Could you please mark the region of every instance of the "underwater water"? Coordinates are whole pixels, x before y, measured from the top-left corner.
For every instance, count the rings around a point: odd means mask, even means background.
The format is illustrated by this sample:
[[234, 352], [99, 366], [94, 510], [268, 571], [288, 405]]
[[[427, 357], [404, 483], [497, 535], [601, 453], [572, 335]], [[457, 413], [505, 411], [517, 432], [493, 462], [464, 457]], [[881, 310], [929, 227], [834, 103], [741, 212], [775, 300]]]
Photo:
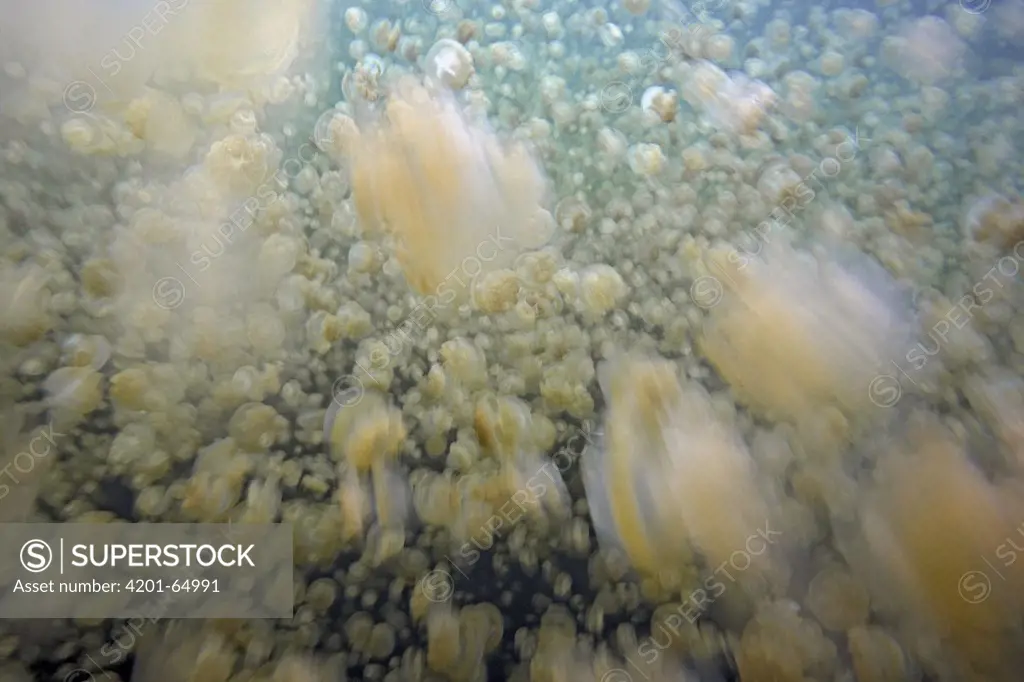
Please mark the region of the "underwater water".
[[[14, 526], [0, 525], [11, 559], [0, 562], [0, 681], [118, 682], [365, 680], [388, 682], [1010, 682], [1020, 679], [1024, 652], [1024, 358], [1024, 0], [805, 2], [781, 0], [107, 0], [0, 1], [0, 524], [89, 524], [129, 533], [129, 524], [283, 525], [287, 533], [266, 582], [240, 581], [245, 597], [220, 610], [167, 588], [144, 614], [111, 597], [102, 610], [54, 610], [54, 595], [25, 598], [14, 583], [34, 578]], [[273, 579], [291, 590], [290, 618], [243, 609], [274, 600]]]

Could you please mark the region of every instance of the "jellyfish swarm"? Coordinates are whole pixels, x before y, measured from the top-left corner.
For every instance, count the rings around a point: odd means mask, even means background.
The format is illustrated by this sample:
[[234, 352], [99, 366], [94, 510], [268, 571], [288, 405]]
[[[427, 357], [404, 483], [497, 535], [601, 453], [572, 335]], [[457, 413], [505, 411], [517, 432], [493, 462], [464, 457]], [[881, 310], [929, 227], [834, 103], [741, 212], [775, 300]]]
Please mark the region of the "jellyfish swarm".
[[861, 517], [866, 549], [852, 547], [847, 558], [862, 570], [870, 562], [877, 603], [898, 605], [915, 623], [928, 622], [936, 635], [974, 669], [975, 676], [965, 675], [963, 679], [1018, 680], [1023, 640], [1018, 626], [1024, 574], [1014, 560], [1022, 539], [1014, 530], [1014, 506], [1000, 486], [992, 484], [971, 462], [961, 444], [933, 415], [914, 415], [907, 432], [891, 445], [874, 473], [874, 484], [862, 504]]
[[895, 283], [878, 264], [855, 252], [841, 266], [820, 252], [814, 258], [776, 242], [763, 250], [763, 258], [725, 247], [712, 249], [705, 257], [708, 274], [718, 280], [724, 292], [720, 302], [711, 308], [705, 322], [701, 344], [702, 351], [741, 402], [765, 418], [801, 423], [808, 415], [825, 406], [835, 406], [848, 417], [873, 416], [871, 382], [911, 348], [910, 314]]
[[565, 518], [568, 512], [569, 497], [557, 462], [546, 460], [541, 454], [535, 439], [536, 430], [529, 405], [517, 398], [487, 394], [478, 399], [474, 414], [474, 430], [484, 450], [499, 463], [499, 478], [504, 498], [499, 503], [512, 501], [531, 518], [544, 517]]
[[420, 294], [441, 294], [442, 284], [455, 295], [443, 294], [442, 303], [469, 300], [471, 281], [482, 272], [508, 266], [522, 249], [541, 247], [550, 237], [542, 206], [548, 192], [545, 177], [528, 149], [521, 143], [503, 145], [484, 123], [470, 121], [459, 108], [452, 94], [436, 86], [429, 88], [409, 77], [402, 77], [391, 90], [379, 120], [364, 125], [352, 143], [351, 170], [354, 201], [362, 225], [388, 233], [394, 240], [395, 254], [410, 286]]
[[459, 550], [459, 557], [473, 562], [480, 553], [470, 547], [470, 542], [483, 552], [490, 549], [499, 533], [504, 534], [522, 519], [535, 524], [549, 524], [570, 517], [570, 500], [557, 459], [544, 458], [536, 438], [537, 429], [528, 405], [517, 398], [487, 393], [478, 399], [474, 414], [474, 429], [487, 459], [471, 470], [454, 477], [451, 473], [422, 473], [413, 481], [414, 505], [420, 519], [426, 524], [446, 528]]
[[[609, 407], [605, 417], [603, 442], [585, 452], [583, 464], [584, 483], [591, 513], [602, 540], [621, 546], [639, 571], [653, 574], [673, 562], [687, 561], [692, 548], [701, 552], [711, 566], [727, 562], [733, 553], [744, 549], [747, 540], [767, 523], [769, 506], [758, 488], [752, 460], [732, 428], [718, 421], [708, 398], [699, 387], [683, 387], [676, 378], [675, 368], [669, 361], [628, 356], [607, 361], [600, 369], [600, 382]], [[745, 575], [758, 575], [768, 562], [757, 566], [760, 555]]]

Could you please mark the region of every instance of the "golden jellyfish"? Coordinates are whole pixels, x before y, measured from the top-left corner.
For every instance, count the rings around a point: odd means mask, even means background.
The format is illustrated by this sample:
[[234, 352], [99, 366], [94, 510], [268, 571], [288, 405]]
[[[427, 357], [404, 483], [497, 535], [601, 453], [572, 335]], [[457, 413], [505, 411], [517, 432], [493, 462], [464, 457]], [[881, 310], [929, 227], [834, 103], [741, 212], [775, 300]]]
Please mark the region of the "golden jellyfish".
[[965, 235], [970, 241], [990, 245], [1001, 251], [1007, 251], [1014, 248], [1021, 250], [1020, 244], [1024, 241], [1024, 201], [1017, 197], [1011, 199], [991, 192], [981, 197], [973, 199], [967, 208], [962, 222]]
[[446, 528], [461, 559], [474, 563], [481, 552], [492, 548], [496, 537], [503, 535], [523, 519], [542, 524], [569, 516], [569, 495], [561, 474], [569, 460], [567, 453], [560, 452], [547, 459], [541, 453], [551, 445], [527, 404], [516, 398], [485, 393], [476, 400], [473, 418], [473, 428], [485, 457], [473, 468], [454, 476], [451, 470], [442, 473], [417, 471], [410, 478], [413, 494], [413, 504], [419, 520], [428, 525]]
[[404, 542], [404, 525], [410, 510], [408, 486], [399, 473], [397, 462], [407, 434], [400, 411], [388, 404], [384, 395], [369, 391], [353, 404], [343, 406], [335, 400], [325, 414], [324, 437], [332, 456], [337, 460], [339, 481], [338, 498], [343, 518], [343, 533], [348, 540], [360, 537], [366, 527], [371, 525], [369, 539], [374, 562], [379, 563], [402, 549]]
[[[568, 509], [568, 494], [564, 484], [558, 462], [544, 460], [541, 455], [542, 448], [537, 443], [537, 428], [528, 405], [517, 398], [487, 394], [478, 400], [474, 415], [474, 428], [483, 449], [500, 463], [500, 491], [499, 504], [511, 500], [525, 512], [534, 516], [546, 512], [554, 516], [563, 516]], [[543, 484], [544, 493], [533, 494], [530, 484], [532, 479], [535, 489], [539, 489], [538, 484]], [[547, 495], [548, 485], [553, 492]]]
[[[726, 561], [769, 521], [769, 505], [759, 489], [753, 461], [734, 429], [719, 419], [709, 398], [700, 387], [681, 385], [670, 361], [626, 356], [606, 362], [600, 369], [600, 383], [609, 407], [605, 418], [603, 442], [584, 453], [583, 477], [592, 516], [602, 539], [622, 548], [639, 571], [652, 575], [673, 562], [687, 564], [693, 549], [699, 551], [712, 566]], [[771, 566], [764, 551], [747, 573], [768, 579]]]
[[503, 144], [484, 122], [469, 120], [448, 90], [426, 86], [411, 77], [400, 77], [391, 88], [379, 119], [361, 127], [361, 134], [354, 140], [351, 164], [353, 197], [363, 227], [381, 231], [393, 238], [396, 257], [410, 286], [419, 293], [438, 295], [444, 304], [471, 299], [472, 283], [480, 274], [509, 266], [521, 251], [542, 246], [550, 236], [550, 221], [544, 219], [543, 206], [547, 197], [547, 180], [529, 149], [521, 142]]
[[761, 81], [752, 79], [740, 72], [729, 74], [710, 62], [701, 61], [693, 68], [681, 91], [682, 98], [697, 111], [702, 113], [712, 125], [718, 129], [736, 134], [751, 134], [758, 129], [767, 113], [775, 106], [776, 98], [774, 91]]
[[862, 573], [871, 576], [878, 598], [914, 623], [927, 624], [948, 650], [959, 655], [975, 676], [965, 675], [962, 679], [1018, 680], [1023, 644], [1018, 622], [1024, 575], [1015, 561], [1021, 533], [1012, 498], [970, 461], [969, 454], [957, 437], [932, 415], [920, 413], [911, 416], [906, 433], [889, 445], [874, 472], [874, 483], [864, 500], [860, 514], [864, 546], [850, 545], [845, 552]]
[[[189, 15], [189, 22], [180, 26], [180, 45], [175, 45], [182, 55], [188, 54], [195, 70], [201, 78], [226, 87], [244, 87], [265, 82], [286, 73], [300, 53], [300, 45], [316, 22], [316, 3], [312, 0], [217, 0], [198, 4], [195, 13]], [[245, 22], [246, 31], [235, 30], [241, 20]]]
[[735, 393], [739, 401], [768, 419], [782, 419], [798, 424], [825, 405], [840, 409], [847, 418], [873, 415], [872, 404], [878, 405], [881, 398], [871, 392], [878, 388], [876, 378], [886, 373], [891, 362], [903, 357], [911, 346], [912, 330], [909, 307], [899, 287], [879, 264], [853, 251], [842, 262], [830, 261], [822, 249], [813, 256], [773, 242], [758, 256], [727, 247], [712, 249], [706, 257], [707, 277], [712, 278], [721, 294], [709, 307], [702, 340], [703, 353]]

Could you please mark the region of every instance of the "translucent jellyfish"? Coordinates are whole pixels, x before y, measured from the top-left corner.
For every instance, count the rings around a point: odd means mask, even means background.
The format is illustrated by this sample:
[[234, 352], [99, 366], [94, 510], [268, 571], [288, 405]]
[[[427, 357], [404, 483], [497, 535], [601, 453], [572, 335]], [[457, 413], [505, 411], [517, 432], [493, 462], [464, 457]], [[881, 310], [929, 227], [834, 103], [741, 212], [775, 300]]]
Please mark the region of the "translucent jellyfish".
[[372, 554], [373, 562], [378, 563], [400, 551], [404, 543], [404, 527], [410, 508], [408, 487], [398, 468], [396, 461], [405, 442], [406, 434], [400, 411], [389, 405], [383, 395], [370, 391], [353, 404], [344, 406], [334, 400], [325, 415], [324, 437], [332, 456], [339, 461], [338, 469], [339, 485], [338, 497], [343, 516], [343, 533], [347, 538], [359, 536], [370, 523], [368, 552]]
[[62, 359], [66, 365], [77, 366], [89, 366], [96, 370], [101, 370], [110, 358], [112, 353], [111, 343], [104, 337], [99, 335], [87, 335], [75, 333], [67, 337], [62, 343]]
[[[247, 135], [231, 134], [213, 143], [206, 154], [203, 163], [189, 179], [193, 184], [189, 189], [195, 189], [198, 197], [206, 198], [212, 189], [218, 191], [220, 196], [226, 199], [238, 199], [252, 196], [280, 161], [282, 155], [268, 135]], [[194, 187], [197, 182], [208, 185], [201, 189]]]
[[646, 112], [651, 112], [656, 115], [664, 122], [670, 122], [675, 119], [678, 111], [678, 95], [672, 91], [668, 91], [664, 88], [659, 86], [651, 86], [645, 90], [641, 99], [641, 108]]
[[842, 8], [835, 11], [835, 23], [842, 36], [851, 41], [864, 41], [872, 38], [877, 30], [879, 21], [877, 16], [864, 9], [854, 9]]
[[345, 23], [348, 29], [354, 34], [358, 34], [365, 30], [369, 22], [367, 14], [362, 8], [356, 7], [350, 7], [345, 10], [343, 17]]
[[763, 249], [762, 258], [728, 248], [715, 248], [706, 256], [707, 272], [719, 296], [710, 304], [701, 344], [702, 350], [742, 403], [766, 417], [799, 423], [814, 410], [830, 405], [841, 409], [848, 417], [872, 415], [873, 379], [888, 372], [889, 363], [905, 356], [911, 345], [913, 324], [908, 299], [884, 269], [865, 255], [850, 251], [843, 261], [830, 261], [822, 249], [813, 257], [776, 242]]
[[75, 423], [100, 407], [103, 401], [103, 375], [88, 366], [82, 367], [73, 366], [59, 368], [52, 372], [43, 383], [43, 387], [47, 394], [47, 403], [51, 409], [51, 416], [61, 425]]
[[49, 277], [42, 267], [34, 265], [24, 265], [17, 267], [5, 264], [0, 269], [0, 339], [18, 346], [26, 346], [44, 337], [54, 323], [49, 310], [51, 295]]
[[450, 39], [442, 39], [437, 42], [426, 55], [425, 60], [428, 81], [453, 90], [458, 90], [465, 86], [473, 72], [473, 58], [467, 49], [459, 43]]
[[883, 44], [883, 53], [889, 65], [906, 78], [921, 84], [933, 84], [951, 76], [961, 67], [966, 50], [966, 44], [949, 24], [940, 18], [933, 16], [927, 16], [916, 20], [904, 27], [898, 36], [886, 40]]
[[[299, 54], [300, 42], [315, 19], [316, 9], [314, 0], [255, 0], [220, 0], [212, 3], [202, 3], [189, 19], [194, 23], [182, 25], [183, 37], [180, 49], [192, 57], [198, 75], [213, 82], [227, 86], [243, 86], [285, 73]], [[246, 31], [234, 31], [240, 21], [245, 21]]]
[[[583, 465], [584, 483], [593, 520], [604, 542], [622, 547], [637, 569], [645, 573], [657, 572], [672, 562], [686, 561], [692, 548], [701, 552], [713, 566], [728, 560], [769, 518], [769, 506], [757, 486], [754, 466], [739, 436], [717, 417], [707, 395], [698, 387], [683, 387], [677, 379], [675, 367], [665, 360], [625, 357], [609, 361], [600, 368], [600, 383], [609, 407], [604, 420], [603, 442], [585, 451]], [[768, 564], [761, 564], [762, 571], [752, 568], [748, 575], [761, 574]]]
[[528, 149], [521, 143], [503, 145], [483, 123], [471, 122], [459, 108], [450, 92], [426, 88], [408, 76], [397, 80], [379, 120], [360, 127], [363, 133], [355, 140], [351, 166], [353, 193], [359, 218], [365, 227], [384, 231], [393, 238], [396, 256], [411, 287], [421, 294], [439, 294], [445, 303], [470, 299], [470, 283], [479, 273], [508, 266], [523, 249], [540, 247], [550, 238], [550, 222], [537, 218], [548, 193], [545, 177]]
[[1024, 241], [1024, 201], [1018, 198], [1013, 201], [999, 194], [988, 194], [979, 198], [972, 199], [968, 205], [962, 222], [965, 236], [973, 242], [992, 245], [1000, 250], [1008, 250]]
[[868, 582], [878, 596], [876, 603], [884, 604], [919, 626], [926, 623], [981, 676], [964, 679], [1015, 680], [1021, 664], [1022, 641], [1018, 624], [1024, 575], [1016, 561], [1016, 547], [1020, 545], [1019, 519], [1005, 497], [970, 460], [961, 442], [932, 415], [916, 414], [911, 417], [906, 433], [891, 441], [874, 473], [874, 485], [864, 499], [861, 514], [864, 545], [850, 544], [844, 551], [852, 565], [872, 579]]
[[702, 61], [691, 72], [681, 90], [682, 97], [696, 110], [704, 114], [713, 126], [726, 131], [739, 134], [750, 134], [758, 128], [769, 109], [774, 106], [776, 99], [774, 92], [761, 81], [754, 80], [739, 72], [728, 74], [710, 62]]

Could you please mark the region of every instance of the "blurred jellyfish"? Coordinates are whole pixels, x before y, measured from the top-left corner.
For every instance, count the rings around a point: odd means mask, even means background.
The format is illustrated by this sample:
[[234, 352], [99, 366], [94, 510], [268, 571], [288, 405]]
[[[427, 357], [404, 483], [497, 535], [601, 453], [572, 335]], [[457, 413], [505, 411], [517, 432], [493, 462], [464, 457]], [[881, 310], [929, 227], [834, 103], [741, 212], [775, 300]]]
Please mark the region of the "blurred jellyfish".
[[333, 458], [338, 460], [339, 486], [338, 497], [343, 517], [343, 533], [347, 539], [359, 538], [368, 527], [368, 553], [376, 565], [401, 550], [404, 544], [405, 525], [410, 512], [410, 497], [407, 485], [400, 473], [396, 461], [405, 442], [406, 432], [400, 411], [387, 404], [385, 397], [377, 393], [367, 393], [356, 403], [344, 406], [334, 400], [325, 414], [324, 437]]
[[377, 110], [384, 95], [384, 82], [386, 78], [386, 65], [380, 57], [374, 54], [367, 54], [361, 57], [353, 69], [346, 72], [342, 79], [341, 85], [343, 94], [347, 103], [365, 118]]
[[[1018, 622], [1024, 574], [1015, 563], [1010, 543], [1022, 541], [1012, 524], [1019, 523], [1007, 496], [972, 463], [961, 442], [933, 414], [913, 413], [904, 432], [888, 442], [873, 475], [873, 483], [862, 502], [859, 529], [845, 541], [843, 551], [851, 565], [866, 579], [882, 609], [938, 634], [974, 673], [963, 679], [1018, 680], [1023, 642]], [[985, 573], [997, 561], [1000, 582], [994, 584]]]
[[503, 145], [484, 124], [472, 122], [463, 114], [449, 90], [428, 88], [410, 77], [400, 77], [391, 89], [380, 118], [362, 125], [360, 134], [354, 142], [351, 162], [353, 194], [360, 220], [369, 229], [382, 230], [393, 239], [396, 256], [410, 286], [420, 294], [439, 294], [443, 303], [469, 300], [472, 280], [481, 273], [508, 266], [522, 250], [542, 246], [550, 236], [550, 222], [539, 218], [547, 195], [547, 181], [529, 150], [521, 143]]
[[[724, 562], [769, 522], [769, 505], [758, 487], [753, 461], [735, 431], [717, 417], [709, 398], [699, 386], [681, 386], [672, 363], [664, 360], [627, 357], [609, 361], [600, 368], [600, 383], [609, 407], [605, 417], [603, 442], [585, 452], [583, 466], [584, 483], [594, 523], [603, 542], [622, 547], [638, 571], [653, 574], [668, 565], [688, 560], [692, 548], [700, 552], [711, 566]], [[766, 556], [756, 559], [747, 576], [767, 577], [770, 566]]]
[[[536, 431], [529, 405], [514, 397], [486, 395], [478, 401], [474, 417], [474, 427], [479, 441], [487, 452], [497, 459], [501, 467], [500, 474], [503, 484], [503, 502], [510, 499], [520, 505], [524, 512], [535, 517], [544, 514], [560, 516], [567, 512], [569, 496], [561, 475], [560, 463], [544, 459], [537, 444]], [[533, 489], [538, 492], [543, 485], [543, 493], [531, 492], [531, 481], [536, 484]], [[521, 494], [524, 490], [532, 494]]]
[[[315, 0], [220, 0], [200, 4], [194, 17], [190, 16], [194, 23], [182, 25], [182, 51], [190, 54], [199, 76], [227, 87], [247, 86], [286, 73], [299, 54], [301, 41], [314, 21], [317, 9]], [[236, 30], [244, 23], [245, 31]]]
[[933, 84], [951, 76], [961, 68], [966, 51], [966, 44], [946, 21], [934, 16], [926, 16], [918, 19], [905, 26], [898, 36], [887, 39], [883, 44], [883, 53], [886, 60], [892, 68], [909, 80], [926, 85]]
[[871, 395], [872, 380], [911, 347], [913, 321], [902, 291], [882, 267], [856, 251], [845, 254], [843, 262], [831, 260], [822, 249], [812, 256], [774, 242], [764, 249], [765, 260], [727, 248], [711, 250], [707, 259], [708, 272], [722, 286], [723, 296], [710, 310], [702, 342], [703, 352], [745, 405], [767, 417], [798, 423], [823, 406], [835, 406], [849, 417], [875, 414], [871, 406], [879, 397]]
[[736, 134], [751, 134], [759, 127], [767, 112], [775, 105], [776, 97], [772, 89], [760, 81], [754, 80], [739, 72], [728, 74], [710, 62], [701, 61], [691, 72], [682, 89], [682, 97], [697, 111], [702, 113], [714, 127]]
[[864, 9], [854, 9], [842, 8], [836, 10], [834, 16], [837, 29], [849, 41], [863, 41], [871, 39], [878, 29], [879, 21], [877, 16]]
[[473, 562], [480, 552], [489, 550], [494, 544], [495, 536], [506, 531], [520, 519], [542, 524], [568, 517], [570, 499], [562, 475], [568, 458], [557, 453], [551, 458], [544, 457], [537, 428], [528, 405], [517, 398], [486, 393], [477, 400], [474, 415], [474, 430], [485, 457], [478, 465], [456, 476], [450, 471], [443, 473], [419, 472], [412, 478], [413, 500], [418, 517], [423, 523], [447, 529], [458, 551], [459, 558]]
[[982, 196], [970, 198], [962, 223], [965, 236], [970, 240], [976, 243], [991, 245], [1000, 250], [1009, 250], [1024, 241], [1024, 201], [1016, 197], [1012, 200], [999, 194], [990, 192]]

